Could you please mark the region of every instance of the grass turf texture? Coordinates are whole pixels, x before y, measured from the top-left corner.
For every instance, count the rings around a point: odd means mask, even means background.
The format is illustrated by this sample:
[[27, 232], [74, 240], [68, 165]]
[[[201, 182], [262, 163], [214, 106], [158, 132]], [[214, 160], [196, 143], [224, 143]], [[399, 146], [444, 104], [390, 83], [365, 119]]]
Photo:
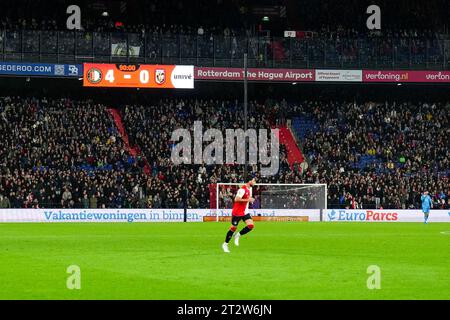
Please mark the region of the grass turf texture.
[[[450, 230], [450, 224], [386, 223], [337, 223], [259, 222], [251, 233], [241, 238], [241, 247], [235, 247], [232, 239], [230, 243], [231, 254], [223, 253], [221, 247], [229, 223], [210, 223], [58, 224], [0, 224], [0, 299], [450, 299], [450, 234], [440, 233]], [[67, 267], [74, 264], [81, 268], [81, 290], [70, 290], [66, 288]], [[369, 290], [366, 285], [368, 265], [378, 265], [381, 269], [381, 290]]]

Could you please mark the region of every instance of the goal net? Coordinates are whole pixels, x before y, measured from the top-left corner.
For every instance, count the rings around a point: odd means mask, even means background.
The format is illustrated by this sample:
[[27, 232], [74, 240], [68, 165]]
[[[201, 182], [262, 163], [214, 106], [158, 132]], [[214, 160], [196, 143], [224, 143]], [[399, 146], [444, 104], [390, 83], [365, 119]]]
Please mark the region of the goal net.
[[[327, 184], [280, 184], [258, 183], [251, 189], [251, 195], [255, 200], [254, 204], [249, 204], [250, 213], [256, 217], [258, 213], [267, 214], [268, 212], [281, 216], [300, 215], [310, 210], [316, 210], [320, 215], [320, 221], [323, 213], [323, 210], [327, 208]], [[217, 222], [220, 216], [230, 216], [237, 190], [245, 183], [217, 183], [210, 186], [210, 192], [211, 214], [216, 217]]]

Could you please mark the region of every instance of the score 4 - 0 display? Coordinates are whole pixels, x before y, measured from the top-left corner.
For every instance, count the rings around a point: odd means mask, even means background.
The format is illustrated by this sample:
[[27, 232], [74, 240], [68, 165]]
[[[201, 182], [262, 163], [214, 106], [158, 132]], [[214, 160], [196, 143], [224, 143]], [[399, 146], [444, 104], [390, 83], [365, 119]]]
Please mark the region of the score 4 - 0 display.
[[110, 64], [84, 63], [84, 70], [83, 86], [90, 87], [121, 87], [144, 88], [177, 88], [194, 89], [194, 66], [160, 65], [128, 64]]

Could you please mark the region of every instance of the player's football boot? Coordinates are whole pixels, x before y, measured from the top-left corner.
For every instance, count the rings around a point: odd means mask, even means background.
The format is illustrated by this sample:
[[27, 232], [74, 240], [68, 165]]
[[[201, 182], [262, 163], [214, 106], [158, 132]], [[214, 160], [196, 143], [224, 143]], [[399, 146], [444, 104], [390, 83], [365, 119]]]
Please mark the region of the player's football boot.
[[228, 246], [228, 243], [223, 243], [222, 248], [225, 253], [230, 253]]

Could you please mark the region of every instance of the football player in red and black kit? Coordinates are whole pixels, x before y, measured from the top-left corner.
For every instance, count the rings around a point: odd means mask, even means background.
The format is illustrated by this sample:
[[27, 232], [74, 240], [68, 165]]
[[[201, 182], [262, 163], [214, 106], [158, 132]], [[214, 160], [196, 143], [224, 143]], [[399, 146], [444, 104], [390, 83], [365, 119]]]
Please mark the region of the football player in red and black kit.
[[[232, 210], [232, 217], [231, 226], [228, 232], [227, 232], [225, 241], [222, 246], [224, 252], [229, 253], [228, 244], [234, 233], [234, 241], [236, 246], [239, 246], [239, 240], [240, 236], [244, 235], [252, 230], [254, 227], [253, 221], [251, 216], [248, 212], [249, 203], [253, 203], [255, 199], [252, 196], [252, 187], [256, 184], [256, 180], [254, 176], [251, 176], [245, 185], [242, 186], [238, 191], [234, 200], [234, 204]], [[238, 224], [242, 219], [247, 225], [239, 232], [235, 234], [236, 229]]]

